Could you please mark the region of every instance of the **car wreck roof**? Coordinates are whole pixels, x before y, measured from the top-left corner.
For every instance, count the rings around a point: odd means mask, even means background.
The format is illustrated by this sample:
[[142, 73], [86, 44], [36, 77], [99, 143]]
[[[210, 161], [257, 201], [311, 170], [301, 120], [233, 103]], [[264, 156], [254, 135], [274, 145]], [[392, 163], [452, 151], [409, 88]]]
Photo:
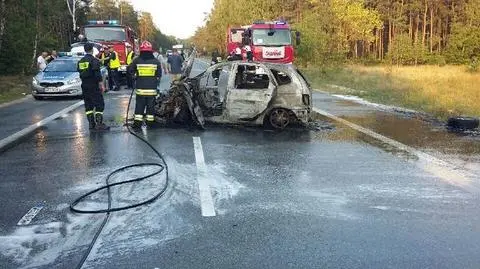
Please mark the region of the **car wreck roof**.
[[219, 63], [218, 65], [227, 65], [232, 63], [236, 63], [258, 65], [263, 65], [269, 68], [280, 68], [286, 70], [291, 68], [296, 69], [296, 67], [292, 64], [272, 63], [268, 62], [250, 61], [241, 60], [237, 60], [235, 61], [231, 61]]

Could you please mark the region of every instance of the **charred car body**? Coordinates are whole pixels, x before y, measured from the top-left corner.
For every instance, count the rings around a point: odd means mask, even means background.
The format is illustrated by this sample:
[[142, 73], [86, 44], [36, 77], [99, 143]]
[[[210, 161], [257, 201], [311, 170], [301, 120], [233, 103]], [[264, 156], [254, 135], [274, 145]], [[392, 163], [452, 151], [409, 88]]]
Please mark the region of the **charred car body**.
[[194, 59], [189, 59], [183, 79], [175, 84], [165, 93], [158, 95], [156, 109], [156, 120], [163, 123], [178, 123], [183, 124], [194, 123], [203, 127], [205, 122], [232, 124], [261, 125], [277, 129], [282, 129], [293, 123], [305, 124], [310, 121], [311, 103], [312, 98], [310, 86], [300, 72], [292, 65], [288, 65], [240, 61], [220, 63], [210, 67], [204, 72], [193, 78], [188, 77]]

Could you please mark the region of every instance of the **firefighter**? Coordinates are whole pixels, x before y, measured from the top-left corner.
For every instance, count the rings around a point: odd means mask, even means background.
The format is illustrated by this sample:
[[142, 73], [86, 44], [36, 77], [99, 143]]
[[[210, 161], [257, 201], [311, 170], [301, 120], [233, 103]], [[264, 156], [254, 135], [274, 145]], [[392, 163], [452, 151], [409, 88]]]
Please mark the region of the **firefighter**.
[[103, 122], [104, 101], [103, 96], [104, 87], [100, 70], [100, 62], [93, 54], [93, 43], [85, 43], [84, 48], [86, 54], [78, 63], [77, 67], [82, 83], [81, 85], [86, 113], [89, 124], [89, 129], [93, 129], [101, 131], [110, 129]]
[[121, 65], [118, 53], [115, 51], [113, 46], [109, 46], [109, 51], [108, 49], [107, 57], [100, 59], [107, 65], [109, 72], [109, 90], [118, 91], [120, 90], [119, 77], [119, 73], [118, 69], [119, 69]]
[[133, 90], [133, 81], [132, 72], [130, 72], [130, 66], [133, 61], [134, 55], [131, 44], [127, 43], [126, 45], [127, 51], [127, 55], [126, 59], [127, 69], [126, 77], [127, 83], [127, 87], [129, 90]]
[[131, 65], [131, 71], [136, 74], [136, 100], [134, 120], [133, 128], [138, 128], [142, 126], [144, 117], [146, 113], [146, 124], [151, 127], [154, 125], [154, 112], [155, 98], [157, 94], [157, 85], [158, 85], [162, 75], [161, 63], [154, 57], [152, 45], [149, 41], [143, 41], [140, 47], [140, 56], [134, 59]]
[[247, 45], [244, 47], [246, 52], [246, 57], [249, 62], [253, 61], [253, 53], [250, 46], [248, 45]]
[[241, 49], [238, 46], [227, 58], [228, 61], [234, 61], [243, 60], [242, 53]]
[[109, 65], [108, 58], [109, 54], [108, 47], [104, 45], [103, 45], [100, 50], [99, 57], [98, 57], [100, 60], [102, 65], [107, 66], [107, 70]]
[[110, 53], [109, 60], [109, 66], [111, 73], [112, 81], [114, 85], [109, 85], [111, 89], [115, 91], [119, 91], [120, 90], [119, 77], [119, 73], [118, 69], [119, 69], [121, 65], [118, 53], [115, 51], [113, 46], [110, 46], [109, 49]]

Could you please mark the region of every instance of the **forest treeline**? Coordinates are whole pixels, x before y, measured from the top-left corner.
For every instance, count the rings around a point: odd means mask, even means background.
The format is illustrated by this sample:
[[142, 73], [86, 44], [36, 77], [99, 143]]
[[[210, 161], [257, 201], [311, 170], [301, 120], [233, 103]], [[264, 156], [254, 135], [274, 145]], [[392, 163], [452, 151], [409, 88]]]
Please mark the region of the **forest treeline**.
[[[89, 20], [116, 20], [135, 29], [141, 39], [151, 40], [155, 47], [169, 47], [176, 42], [174, 37], [164, 35], [154, 24], [151, 14], [147, 12], [136, 12], [130, 2], [123, 0], [0, 0], [0, 75], [30, 73], [34, 64], [34, 59], [43, 51], [50, 51], [54, 49], [61, 51], [68, 49], [78, 32], [76, 28], [82, 26]], [[75, 17], [75, 28], [73, 17]]]
[[228, 26], [251, 24], [253, 21], [261, 19], [268, 20], [282, 18], [288, 21], [294, 29], [301, 32], [302, 42], [297, 49], [297, 63], [304, 65], [326, 65], [350, 60], [370, 63], [383, 62], [406, 65], [421, 64], [477, 64], [480, 57], [480, 0], [238, 0], [234, 1], [224, 0], [214, 0], [214, 6], [205, 19], [205, 25], [197, 30], [193, 39], [196, 45], [209, 51], [217, 49], [225, 53], [226, 31]]

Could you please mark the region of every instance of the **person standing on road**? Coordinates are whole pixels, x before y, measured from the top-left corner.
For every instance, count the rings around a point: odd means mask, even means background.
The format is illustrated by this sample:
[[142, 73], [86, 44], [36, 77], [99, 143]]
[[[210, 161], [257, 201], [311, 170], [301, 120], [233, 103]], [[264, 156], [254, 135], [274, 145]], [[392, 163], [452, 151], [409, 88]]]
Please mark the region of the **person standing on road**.
[[157, 56], [157, 60], [159, 60], [159, 62], [160, 62], [165, 75], [168, 74], [168, 68], [167, 68], [165, 59], [162, 54], [161, 51], [162, 50], [160, 47], [159, 52]]
[[182, 74], [182, 70], [183, 62], [182, 58], [179, 54], [177, 49], [173, 49], [173, 54], [169, 56], [167, 61], [168, 65], [169, 73], [171, 74], [171, 78], [172, 82], [178, 80], [180, 80]]
[[86, 54], [78, 63], [77, 67], [82, 83], [81, 85], [87, 118], [89, 122], [89, 129], [93, 129], [101, 131], [110, 129], [103, 122], [104, 101], [103, 96], [104, 87], [100, 70], [100, 62], [93, 54], [93, 43], [85, 43], [84, 48]]
[[37, 68], [39, 72], [41, 72], [45, 69], [47, 65], [47, 61], [48, 53], [46, 52], [42, 52], [42, 53], [37, 59]]
[[120, 60], [118, 56], [118, 53], [115, 51], [113, 46], [110, 46], [109, 49], [110, 54], [109, 57], [109, 63], [110, 73], [112, 84], [109, 85], [111, 90], [115, 91], [119, 91], [120, 90], [119, 79], [119, 73], [118, 69], [119, 69], [121, 65]]
[[212, 52], [211, 59], [211, 65], [215, 65], [215, 64], [219, 63], [219, 59], [220, 55], [218, 51], [218, 49], [214, 49], [216, 50]]
[[127, 87], [129, 90], [133, 90], [133, 79], [132, 72], [128, 69], [130, 69], [130, 66], [133, 61], [134, 55], [134, 51], [133, 53], [132, 47], [128, 42], [126, 45], [127, 51], [127, 55], [126, 60], [127, 68], [126, 77], [127, 83]]
[[151, 127], [154, 125], [154, 114], [155, 98], [157, 94], [157, 87], [162, 75], [162, 70], [160, 62], [154, 57], [152, 44], [148, 41], [143, 41], [140, 47], [140, 56], [134, 59], [131, 65], [131, 69], [136, 75], [136, 101], [133, 127], [137, 129], [143, 125], [144, 114], [146, 114], [146, 121], [148, 126]]
[[227, 58], [228, 61], [234, 61], [243, 60], [242, 53], [241, 49], [238, 46]]
[[52, 50], [51, 55], [47, 57], [46, 62], [47, 60], [47, 64], [48, 64], [57, 58], [58, 58], [58, 55], [56, 50]]

